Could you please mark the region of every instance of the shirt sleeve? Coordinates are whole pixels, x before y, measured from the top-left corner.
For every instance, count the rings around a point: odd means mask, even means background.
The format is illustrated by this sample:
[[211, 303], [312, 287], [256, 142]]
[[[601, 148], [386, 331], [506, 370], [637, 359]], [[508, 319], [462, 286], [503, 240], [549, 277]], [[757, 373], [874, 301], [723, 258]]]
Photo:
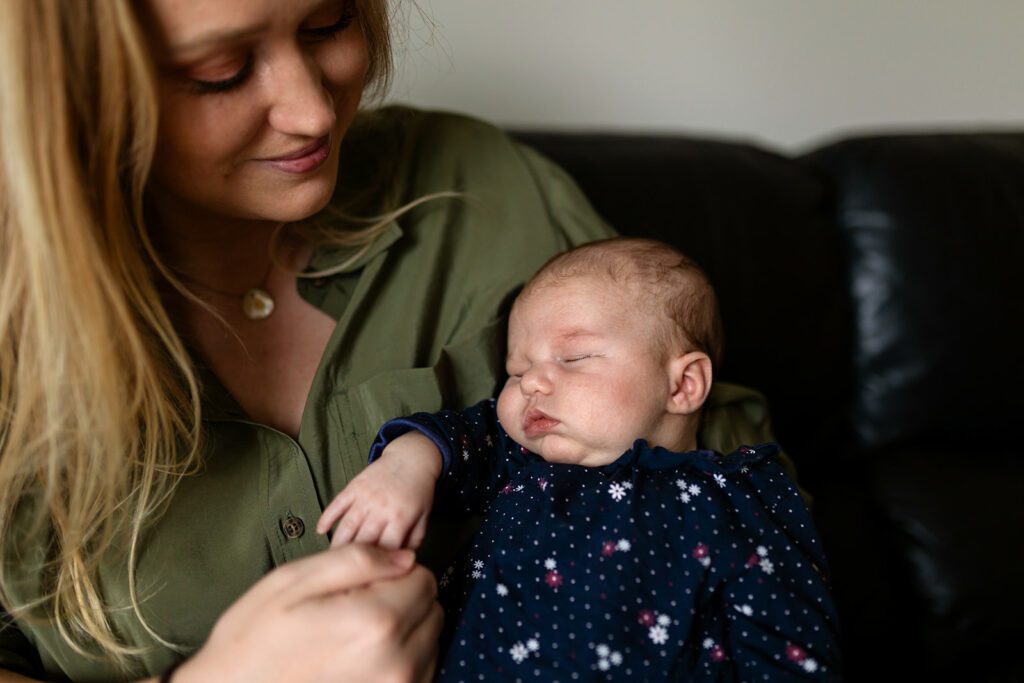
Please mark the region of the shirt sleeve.
[[14, 672], [30, 677], [39, 678], [43, 676], [41, 663], [37, 652], [33, 645], [20, 629], [14, 620], [2, 606], [0, 606], [0, 670]]
[[437, 504], [447, 511], [478, 513], [485, 511], [493, 497], [506, 483], [513, 465], [512, 458], [518, 447], [498, 424], [495, 399], [488, 399], [462, 411], [442, 411], [438, 413], [419, 413], [389, 421], [382, 426], [370, 451], [369, 462], [376, 460], [390, 441], [414, 429], [428, 437], [442, 454], [443, 468], [438, 484]]
[[826, 561], [811, 518], [793, 483], [776, 461], [779, 451], [774, 445], [743, 449], [723, 460], [729, 473], [719, 486], [730, 499], [733, 510], [728, 524], [733, 547], [715, 562], [728, 569], [725, 579], [718, 585], [709, 618], [718, 622], [703, 642], [703, 656], [728, 660], [738, 680], [760, 679], [766, 675], [772, 680], [840, 680], [841, 671], [837, 617], [829, 592]]

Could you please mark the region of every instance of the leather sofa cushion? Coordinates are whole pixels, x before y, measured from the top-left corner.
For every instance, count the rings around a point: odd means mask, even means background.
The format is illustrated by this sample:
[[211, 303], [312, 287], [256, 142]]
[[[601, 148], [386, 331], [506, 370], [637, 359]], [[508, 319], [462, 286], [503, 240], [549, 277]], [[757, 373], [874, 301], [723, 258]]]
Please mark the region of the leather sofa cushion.
[[1024, 242], [1024, 134], [877, 137], [848, 140], [820, 150], [804, 160], [828, 173], [835, 189], [834, 220], [847, 241], [849, 289], [854, 309], [854, 366], [853, 429], [863, 445], [873, 447], [912, 440], [966, 443], [999, 443], [1024, 410], [1024, 278], [1020, 274]]

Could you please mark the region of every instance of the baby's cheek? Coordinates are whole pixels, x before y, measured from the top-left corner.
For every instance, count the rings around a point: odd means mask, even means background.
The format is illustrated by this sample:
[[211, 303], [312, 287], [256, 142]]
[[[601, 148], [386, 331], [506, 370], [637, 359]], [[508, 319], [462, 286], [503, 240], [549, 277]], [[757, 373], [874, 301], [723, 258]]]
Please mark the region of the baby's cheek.
[[515, 437], [515, 423], [514, 416], [516, 412], [516, 398], [507, 386], [501, 392], [498, 397], [496, 410], [499, 421], [506, 432]]

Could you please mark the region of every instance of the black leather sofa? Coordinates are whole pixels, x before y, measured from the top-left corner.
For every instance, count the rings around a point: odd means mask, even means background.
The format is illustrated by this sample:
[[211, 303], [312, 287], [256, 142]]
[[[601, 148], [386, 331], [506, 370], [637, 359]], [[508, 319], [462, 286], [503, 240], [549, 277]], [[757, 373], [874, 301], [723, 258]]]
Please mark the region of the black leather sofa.
[[718, 377], [758, 388], [768, 396], [778, 438], [798, 465], [800, 482], [814, 497], [813, 511], [828, 554], [842, 629], [847, 680], [1024, 681], [1024, 539], [1024, 436], [1016, 434], [1024, 419], [1024, 133], [899, 135], [848, 138], [794, 158], [748, 144], [679, 137], [519, 132], [515, 135], [559, 163], [573, 176], [601, 214], [623, 234], [653, 236], [677, 245], [705, 268], [719, 293], [726, 331], [726, 354]]

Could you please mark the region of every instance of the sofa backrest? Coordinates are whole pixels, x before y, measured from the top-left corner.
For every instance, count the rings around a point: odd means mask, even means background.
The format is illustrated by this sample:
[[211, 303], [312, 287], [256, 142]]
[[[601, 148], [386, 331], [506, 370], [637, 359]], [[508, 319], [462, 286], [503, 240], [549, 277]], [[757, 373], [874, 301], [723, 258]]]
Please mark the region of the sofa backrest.
[[657, 136], [520, 133], [516, 136], [567, 169], [603, 216], [622, 233], [657, 237], [678, 246], [705, 268], [719, 295], [726, 331], [726, 356], [718, 377], [755, 386], [768, 396], [780, 440], [802, 465], [838, 441], [873, 450], [906, 442], [1002, 440], [1024, 406], [1024, 280], [1016, 274], [1024, 255], [1024, 135], [911, 135], [849, 139], [794, 159], [742, 143]]

